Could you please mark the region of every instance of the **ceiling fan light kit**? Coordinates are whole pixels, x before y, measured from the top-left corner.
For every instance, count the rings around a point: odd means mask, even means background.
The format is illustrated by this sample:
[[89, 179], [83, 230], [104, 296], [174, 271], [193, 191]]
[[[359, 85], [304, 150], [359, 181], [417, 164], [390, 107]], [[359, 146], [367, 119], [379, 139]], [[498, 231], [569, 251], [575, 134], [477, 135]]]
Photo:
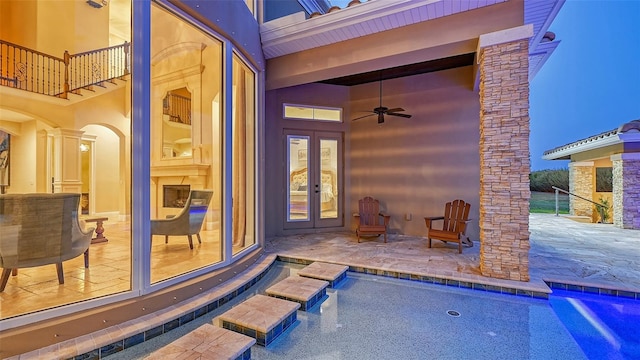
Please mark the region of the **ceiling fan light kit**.
[[399, 113], [405, 111], [403, 108], [390, 108], [382, 106], [382, 80], [380, 80], [380, 93], [379, 97], [380, 103], [379, 107], [374, 108], [371, 114], [359, 117], [352, 120], [353, 121], [359, 120], [374, 115], [378, 115], [378, 124], [384, 124], [384, 115], [396, 116], [401, 117], [407, 118], [411, 118], [412, 115]]

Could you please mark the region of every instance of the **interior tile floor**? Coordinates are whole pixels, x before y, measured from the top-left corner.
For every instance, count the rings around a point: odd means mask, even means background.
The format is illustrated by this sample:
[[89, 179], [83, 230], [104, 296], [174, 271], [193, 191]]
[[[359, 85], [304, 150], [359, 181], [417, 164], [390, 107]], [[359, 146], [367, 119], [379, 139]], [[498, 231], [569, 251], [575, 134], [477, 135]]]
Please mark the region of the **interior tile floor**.
[[[64, 276], [64, 284], [60, 285], [57, 278], [56, 268], [54, 264], [30, 268], [18, 269], [18, 276], [10, 276], [4, 291], [0, 293], [0, 319], [12, 317], [44, 309], [84, 300], [127, 291], [131, 288], [131, 240], [130, 223], [110, 221], [104, 224], [107, 242], [92, 244], [89, 249], [89, 268], [84, 268], [83, 255], [63, 262]], [[204, 230], [200, 232], [202, 243], [198, 243], [196, 236], [193, 237], [194, 249], [190, 250], [187, 236], [170, 236], [166, 244], [163, 236], [154, 236], [151, 248], [151, 281], [156, 282], [221, 261], [223, 248], [220, 243], [218, 231]], [[234, 247], [234, 252], [241, 249]]]

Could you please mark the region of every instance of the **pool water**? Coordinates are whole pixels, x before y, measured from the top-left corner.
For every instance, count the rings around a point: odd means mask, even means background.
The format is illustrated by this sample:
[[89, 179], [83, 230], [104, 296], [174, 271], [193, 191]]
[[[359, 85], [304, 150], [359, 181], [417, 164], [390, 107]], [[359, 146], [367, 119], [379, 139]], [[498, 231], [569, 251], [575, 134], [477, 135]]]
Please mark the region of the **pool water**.
[[[315, 359], [421, 359], [583, 359], [587, 358], [546, 300], [494, 293], [349, 272], [346, 279], [334, 289], [327, 289], [327, 297], [308, 311], [298, 311], [298, 320], [268, 347], [253, 345], [251, 359]], [[264, 290], [281, 279], [295, 275], [302, 266], [277, 262], [266, 276], [250, 290], [215, 311], [167, 333], [108, 357], [106, 359], [143, 359], [147, 354], [206, 322], [218, 325], [217, 316], [246, 298]]]
[[626, 359], [640, 359], [640, 301], [626, 298], [554, 289], [549, 300], [551, 306], [565, 326], [570, 332], [589, 359], [607, 359], [611, 360]]

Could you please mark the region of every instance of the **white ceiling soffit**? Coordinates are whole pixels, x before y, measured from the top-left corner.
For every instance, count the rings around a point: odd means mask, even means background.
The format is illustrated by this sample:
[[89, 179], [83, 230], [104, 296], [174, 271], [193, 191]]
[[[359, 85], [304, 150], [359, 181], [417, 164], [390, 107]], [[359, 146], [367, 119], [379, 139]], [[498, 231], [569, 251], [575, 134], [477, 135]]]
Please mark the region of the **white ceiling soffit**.
[[532, 80], [556, 48], [559, 45], [560, 41], [554, 41], [552, 42], [544, 42], [539, 44], [534, 52], [530, 51], [529, 56], [529, 79]]
[[260, 29], [264, 54], [266, 59], [277, 57], [368, 35], [434, 19], [503, 2], [507, 0], [369, 0], [337, 11], [312, 18], [306, 19], [303, 12], [294, 14], [270, 21], [261, 25]]
[[529, 80], [533, 79], [538, 72], [551, 55], [561, 41], [550, 41], [544, 38], [549, 27], [564, 4], [565, 0], [525, 0], [525, 13], [524, 20], [525, 24], [533, 24], [534, 30], [534, 36], [530, 39], [529, 58]]

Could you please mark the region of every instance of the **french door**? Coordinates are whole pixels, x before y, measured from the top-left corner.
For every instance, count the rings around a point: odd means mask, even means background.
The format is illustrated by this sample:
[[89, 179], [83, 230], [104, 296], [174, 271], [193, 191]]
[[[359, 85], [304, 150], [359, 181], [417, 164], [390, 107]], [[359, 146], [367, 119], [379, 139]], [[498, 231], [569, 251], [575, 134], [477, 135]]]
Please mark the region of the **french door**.
[[285, 130], [284, 134], [286, 154], [285, 189], [285, 229], [296, 229], [334, 227], [343, 226], [342, 173], [343, 164], [342, 143], [342, 133], [292, 130]]

